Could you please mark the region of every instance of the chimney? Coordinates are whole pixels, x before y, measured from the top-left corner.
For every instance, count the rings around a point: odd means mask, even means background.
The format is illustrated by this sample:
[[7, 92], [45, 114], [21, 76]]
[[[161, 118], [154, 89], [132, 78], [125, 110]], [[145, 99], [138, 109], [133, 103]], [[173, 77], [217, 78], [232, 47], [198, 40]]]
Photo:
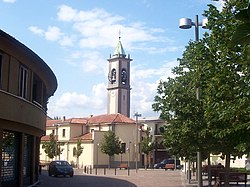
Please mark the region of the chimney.
[[62, 118], [62, 122], [64, 122], [66, 118], [64, 115]]

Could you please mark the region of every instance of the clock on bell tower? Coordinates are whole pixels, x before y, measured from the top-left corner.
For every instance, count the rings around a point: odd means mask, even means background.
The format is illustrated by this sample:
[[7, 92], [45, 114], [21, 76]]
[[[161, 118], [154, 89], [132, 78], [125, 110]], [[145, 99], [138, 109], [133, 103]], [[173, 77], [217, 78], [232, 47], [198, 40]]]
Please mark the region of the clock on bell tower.
[[108, 82], [108, 86], [107, 91], [108, 89], [107, 106], [107, 113], [110, 114], [119, 113], [124, 115], [128, 117], [130, 117], [130, 89], [131, 91], [130, 84], [130, 62], [132, 61], [129, 54], [127, 58], [119, 36], [119, 40], [114, 52], [114, 54], [108, 59], [109, 65]]

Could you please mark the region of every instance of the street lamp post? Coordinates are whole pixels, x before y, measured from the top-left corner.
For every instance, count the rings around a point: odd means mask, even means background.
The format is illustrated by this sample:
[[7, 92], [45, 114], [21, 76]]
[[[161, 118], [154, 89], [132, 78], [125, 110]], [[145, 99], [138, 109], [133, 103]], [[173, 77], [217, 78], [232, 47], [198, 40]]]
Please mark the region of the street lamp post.
[[97, 168], [99, 164], [98, 161], [99, 161], [98, 158], [99, 147], [99, 143], [97, 143], [97, 161], [96, 159], [97, 163], [96, 162]]
[[[188, 18], [181, 18], [179, 21], [179, 28], [184, 29], [190, 29], [193, 25], [195, 28], [195, 41], [198, 42], [199, 40], [199, 26], [203, 26], [201, 27], [205, 29], [208, 21], [207, 19], [202, 19], [204, 20], [200, 23], [199, 24], [198, 15], [196, 15], [196, 17], [195, 22], [192, 22], [192, 20]], [[202, 187], [203, 186], [202, 179], [202, 174], [201, 169], [202, 171], [202, 164], [201, 153], [199, 150], [197, 153], [197, 169], [198, 183], [198, 187]], [[199, 87], [197, 87], [196, 92], [196, 98], [199, 102], [200, 98], [200, 94]]]
[[137, 111], [134, 115], [136, 118], [136, 141], [135, 148], [136, 152], [135, 150], [136, 154], [135, 156], [136, 158], [136, 173], [138, 169], [138, 117], [141, 117], [141, 114], [137, 114], [139, 113]]
[[130, 147], [131, 141], [129, 141], [129, 145], [127, 149], [128, 155], [128, 168], [130, 168]]

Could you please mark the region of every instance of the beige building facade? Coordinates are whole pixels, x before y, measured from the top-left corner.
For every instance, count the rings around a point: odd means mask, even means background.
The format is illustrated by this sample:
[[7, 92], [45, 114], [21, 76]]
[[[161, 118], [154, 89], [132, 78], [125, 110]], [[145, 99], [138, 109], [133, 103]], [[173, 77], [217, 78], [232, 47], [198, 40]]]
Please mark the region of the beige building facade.
[[167, 126], [168, 124], [166, 121], [156, 117], [141, 117], [143, 118], [139, 118], [139, 123], [141, 123], [143, 125], [144, 129], [150, 128], [150, 136], [152, 136], [152, 143], [154, 143], [154, 148], [151, 152], [149, 162], [149, 167], [153, 167], [154, 164], [157, 163], [161, 162], [164, 159], [171, 157], [171, 156], [167, 151], [164, 145], [163, 144], [163, 138], [162, 133]]
[[40, 138], [45, 132], [47, 104], [49, 98], [53, 95], [57, 88], [57, 81], [53, 72], [43, 60], [32, 51], [13, 37], [1, 30], [0, 31], [0, 114], [0, 187], [14, 186], [27, 186], [36, 183], [38, 180], [39, 173], [38, 169], [39, 163], [39, 150]]
[[137, 135], [136, 132], [140, 126], [137, 122], [121, 114], [117, 113], [118, 114], [107, 114], [94, 116], [87, 118], [77, 118], [57, 120], [47, 120], [47, 125], [46, 136], [42, 136], [40, 147], [40, 162], [49, 162], [52, 160], [46, 155], [42, 146], [43, 142], [49, 141], [49, 135], [52, 133], [63, 151], [56, 159], [66, 160], [73, 165], [77, 165], [77, 161], [73, 154], [74, 147], [76, 147], [78, 139], [80, 139], [82, 143], [83, 151], [79, 159], [79, 163], [78, 167], [84, 167], [86, 166], [94, 168], [97, 167], [107, 167], [109, 164], [109, 156], [101, 152], [100, 145], [103, 140], [104, 134], [109, 130], [114, 132], [121, 142], [126, 149], [124, 153], [118, 155], [114, 155], [111, 159], [111, 167], [117, 167], [121, 163], [127, 163], [131, 168], [135, 167], [137, 161], [138, 167], [142, 165], [141, 154], [139, 150], [140, 144], [140, 138], [138, 135], [138, 142], [136, 139]]

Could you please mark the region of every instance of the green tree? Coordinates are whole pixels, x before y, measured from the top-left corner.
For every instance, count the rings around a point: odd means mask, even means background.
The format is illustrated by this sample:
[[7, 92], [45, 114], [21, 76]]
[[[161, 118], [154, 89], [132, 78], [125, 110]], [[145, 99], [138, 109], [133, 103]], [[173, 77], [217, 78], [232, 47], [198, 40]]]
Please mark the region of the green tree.
[[109, 167], [111, 167], [111, 157], [115, 155], [115, 154], [119, 155], [121, 152], [122, 151], [121, 142], [119, 139], [120, 138], [116, 136], [114, 132], [110, 131], [109, 131], [104, 134], [104, 137], [101, 143], [100, 144], [101, 151], [105, 154], [109, 155]]
[[52, 159], [57, 156], [61, 154], [63, 150], [63, 149], [60, 148], [60, 144], [56, 142], [58, 141], [55, 140], [55, 137], [53, 133], [51, 133], [50, 136], [50, 140], [48, 142], [44, 142], [42, 145], [42, 147], [44, 150], [44, 151], [50, 159]]
[[[209, 5], [209, 9], [204, 14], [208, 19], [208, 25], [210, 32], [204, 34], [203, 38], [198, 42], [190, 42], [183, 54], [183, 58], [179, 59], [180, 65], [173, 70], [177, 77], [159, 84], [153, 107], [154, 111], [161, 111], [161, 117], [169, 121], [171, 125], [166, 129], [165, 138], [165, 143], [175, 155], [191, 155], [196, 150], [206, 153], [223, 153], [226, 157], [226, 168], [229, 168], [230, 159], [231, 155], [236, 156], [241, 156], [248, 153], [250, 149], [250, 132], [250, 88], [250, 68], [248, 58], [249, 58], [246, 52], [247, 46], [238, 46], [237, 51], [233, 51], [230, 46], [233, 34], [240, 23], [235, 18], [235, 14], [248, 6], [248, 2], [245, 0], [240, 1], [232, 0], [225, 1], [223, 10], [220, 13], [214, 5]], [[198, 102], [195, 97], [197, 87], [200, 88], [200, 99]], [[191, 152], [185, 149], [191, 149]]]
[[77, 146], [73, 148], [73, 156], [76, 157], [76, 163], [78, 169], [79, 167], [79, 158], [81, 155], [83, 151], [84, 147], [80, 145], [82, 144], [80, 137], [77, 141]]
[[141, 150], [144, 154], [145, 152], [146, 157], [145, 161], [146, 161], [145, 165], [145, 169], [147, 169], [148, 161], [148, 156], [150, 152], [154, 149], [154, 145], [152, 141], [152, 136], [150, 134], [151, 129], [149, 128], [148, 127], [146, 131], [146, 135], [147, 136], [143, 137], [143, 139], [141, 143], [141, 147], [142, 145], [141, 149], [143, 150]]

